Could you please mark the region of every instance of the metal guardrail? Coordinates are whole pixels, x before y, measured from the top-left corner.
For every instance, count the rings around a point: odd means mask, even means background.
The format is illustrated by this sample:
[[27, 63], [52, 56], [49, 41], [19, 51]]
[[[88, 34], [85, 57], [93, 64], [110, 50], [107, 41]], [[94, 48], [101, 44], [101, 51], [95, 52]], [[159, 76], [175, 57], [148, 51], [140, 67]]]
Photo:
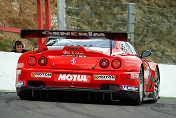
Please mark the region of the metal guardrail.
[[5, 27], [0, 27], [0, 31], [8, 32], [19, 33], [20, 33], [21, 29], [17, 28], [13, 28]]

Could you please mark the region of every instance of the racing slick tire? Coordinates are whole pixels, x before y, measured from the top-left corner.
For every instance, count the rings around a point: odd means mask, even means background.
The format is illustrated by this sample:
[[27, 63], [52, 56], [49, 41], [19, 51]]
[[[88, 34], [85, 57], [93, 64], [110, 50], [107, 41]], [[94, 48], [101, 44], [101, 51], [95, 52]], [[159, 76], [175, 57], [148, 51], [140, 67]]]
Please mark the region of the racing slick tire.
[[144, 76], [142, 67], [141, 66], [140, 72], [139, 85], [137, 94], [134, 95], [136, 96], [135, 99], [133, 98], [134, 99], [130, 98], [125, 98], [118, 100], [121, 102], [119, 103], [125, 104], [140, 105], [142, 103], [144, 94], [143, 91], [143, 78]]
[[143, 80], [144, 76], [142, 67], [141, 66], [140, 72], [139, 85], [138, 90], [137, 99], [136, 100], [132, 100], [132, 104], [136, 105], [140, 105], [142, 103], [144, 94], [143, 89], [143, 82], [144, 78]]
[[155, 73], [155, 78], [154, 89], [153, 100], [150, 101], [153, 103], [154, 103], [158, 101], [159, 99], [160, 83], [160, 79], [159, 72], [158, 68], [156, 68]]

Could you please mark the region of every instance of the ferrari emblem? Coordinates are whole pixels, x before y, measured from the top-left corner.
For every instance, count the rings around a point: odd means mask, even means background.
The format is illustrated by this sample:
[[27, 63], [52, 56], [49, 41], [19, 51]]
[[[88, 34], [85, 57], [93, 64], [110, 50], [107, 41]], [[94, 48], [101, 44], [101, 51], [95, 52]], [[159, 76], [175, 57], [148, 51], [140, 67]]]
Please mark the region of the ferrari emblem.
[[71, 61], [72, 63], [70, 64], [75, 64], [76, 62], [75, 58], [74, 57]]

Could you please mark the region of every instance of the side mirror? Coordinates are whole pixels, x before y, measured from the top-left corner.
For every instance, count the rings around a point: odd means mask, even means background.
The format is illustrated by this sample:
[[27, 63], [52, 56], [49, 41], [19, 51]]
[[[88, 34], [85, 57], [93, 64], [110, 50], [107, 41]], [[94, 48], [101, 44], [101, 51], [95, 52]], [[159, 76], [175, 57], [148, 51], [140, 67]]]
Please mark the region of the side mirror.
[[152, 53], [150, 50], [145, 50], [147, 51], [143, 51], [141, 55], [141, 58], [150, 56]]
[[38, 47], [34, 47], [33, 50], [34, 51], [38, 49]]

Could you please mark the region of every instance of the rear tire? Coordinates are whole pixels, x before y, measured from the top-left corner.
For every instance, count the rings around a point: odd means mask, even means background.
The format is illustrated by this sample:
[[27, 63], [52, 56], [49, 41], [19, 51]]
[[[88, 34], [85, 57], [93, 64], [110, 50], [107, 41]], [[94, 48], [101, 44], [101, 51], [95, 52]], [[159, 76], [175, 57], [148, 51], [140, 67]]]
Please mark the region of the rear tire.
[[142, 67], [141, 66], [140, 73], [139, 84], [138, 91], [138, 95], [136, 100], [133, 100], [133, 104], [138, 105], [140, 105], [142, 103], [143, 99], [143, 78], [144, 76]]
[[151, 102], [155, 103], [156, 102], [159, 100], [159, 96], [160, 86], [160, 79], [159, 72], [158, 68], [156, 68], [155, 73], [155, 77], [154, 90], [154, 94], [153, 92], [154, 96], [153, 94], [153, 100]]
[[142, 103], [144, 94], [143, 91], [143, 78], [144, 76], [142, 67], [141, 66], [140, 72], [139, 85], [136, 99], [132, 99], [131, 97], [131, 99], [123, 98], [119, 100], [121, 104], [127, 104], [136, 105], [140, 105]]

